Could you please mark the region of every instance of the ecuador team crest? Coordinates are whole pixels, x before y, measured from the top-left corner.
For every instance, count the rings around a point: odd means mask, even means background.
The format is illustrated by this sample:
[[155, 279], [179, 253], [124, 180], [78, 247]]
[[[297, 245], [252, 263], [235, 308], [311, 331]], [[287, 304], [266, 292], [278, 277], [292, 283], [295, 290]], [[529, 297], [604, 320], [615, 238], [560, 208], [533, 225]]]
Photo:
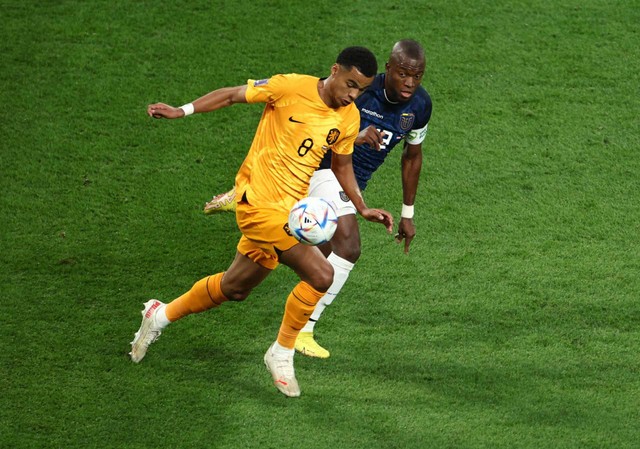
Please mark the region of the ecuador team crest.
[[402, 113], [400, 119], [400, 128], [404, 131], [410, 130], [415, 120], [415, 115], [412, 113]]

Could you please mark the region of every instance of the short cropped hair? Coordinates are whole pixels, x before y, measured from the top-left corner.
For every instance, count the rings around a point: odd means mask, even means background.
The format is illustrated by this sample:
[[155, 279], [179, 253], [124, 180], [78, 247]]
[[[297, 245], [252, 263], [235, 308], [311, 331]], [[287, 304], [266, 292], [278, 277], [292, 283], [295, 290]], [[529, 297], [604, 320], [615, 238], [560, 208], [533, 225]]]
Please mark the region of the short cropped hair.
[[349, 70], [354, 67], [366, 77], [374, 77], [377, 73], [378, 67], [376, 57], [371, 51], [364, 47], [353, 46], [344, 49], [337, 57], [336, 63]]
[[411, 39], [403, 39], [395, 43], [391, 53], [399, 52], [403, 54], [412, 59], [419, 60], [425, 60], [425, 53], [423, 48], [420, 43], [415, 40]]

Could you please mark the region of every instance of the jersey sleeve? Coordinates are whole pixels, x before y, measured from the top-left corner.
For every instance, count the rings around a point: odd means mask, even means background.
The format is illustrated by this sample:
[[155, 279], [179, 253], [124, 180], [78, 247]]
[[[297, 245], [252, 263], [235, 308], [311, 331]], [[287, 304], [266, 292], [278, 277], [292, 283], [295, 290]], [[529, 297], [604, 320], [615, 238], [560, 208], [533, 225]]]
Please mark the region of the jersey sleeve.
[[247, 82], [247, 88], [245, 96], [248, 103], [273, 103], [281, 98], [287, 85], [285, 76], [281, 75], [275, 75], [270, 78], [255, 80], [249, 79]]
[[423, 101], [424, 105], [418, 116], [419, 119], [412, 130], [406, 135], [405, 140], [407, 144], [416, 145], [421, 144], [424, 140], [427, 134], [428, 128], [428, 124], [430, 120], [432, 112], [432, 104], [431, 99], [427, 92], [423, 90]]
[[412, 145], [416, 145], [421, 144], [424, 140], [426, 136], [428, 129], [428, 122], [423, 128], [417, 129], [413, 129], [407, 134], [405, 139], [406, 143]]
[[353, 153], [355, 141], [359, 131], [360, 125], [360, 115], [357, 109], [353, 103], [352, 106], [345, 118], [344, 122], [348, 124], [344, 137], [340, 139], [331, 147], [333, 152], [337, 154], [345, 154], [345, 155]]

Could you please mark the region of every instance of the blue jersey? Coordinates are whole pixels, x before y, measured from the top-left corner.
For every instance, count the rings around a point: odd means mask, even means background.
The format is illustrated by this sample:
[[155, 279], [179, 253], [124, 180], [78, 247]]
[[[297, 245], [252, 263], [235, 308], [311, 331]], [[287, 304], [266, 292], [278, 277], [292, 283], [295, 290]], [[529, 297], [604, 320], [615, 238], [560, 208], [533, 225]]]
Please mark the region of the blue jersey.
[[[385, 134], [379, 151], [366, 144], [354, 146], [353, 159], [354, 172], [360, 189], [364, 190], [373, 173], [378, 169], [392, 149], [411, 131], [425, 128], [430, 120], [432, 109], [431, 97], [423, 87], [419, 86], [410, 100], [403, 103], [392, 103], [387, 100], [384, 90], [385, 74], [378, 74], [371, 85], [355, 102], [360, 112], [360, 130], [372, 125]], [[331, 151], [329, 151], [321, 162], [320, 169], [331, 168]]]

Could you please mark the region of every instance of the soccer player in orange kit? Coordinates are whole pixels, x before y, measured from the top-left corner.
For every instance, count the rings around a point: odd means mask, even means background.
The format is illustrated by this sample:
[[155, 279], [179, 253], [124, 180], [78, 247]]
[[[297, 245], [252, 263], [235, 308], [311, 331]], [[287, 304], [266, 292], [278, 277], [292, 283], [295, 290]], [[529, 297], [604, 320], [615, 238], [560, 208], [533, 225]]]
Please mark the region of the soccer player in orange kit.
[[[358, 187], [364, 192], [373, 175], [396, 147], [402, 147], [401, 168], [403, 205], [396, 238], [399, 244], [404, 239], [404, 250], [408, 253], [410, 245], [416, 234], [416, 229], [413, 219], [413, 211], [422, 164], [422, 143], [425, 139], [432, 111], [431, 97], [421, 84], [425, 71], [426, 62], [424, 50], [418, 42], [412, 39], [401, 39], [394, 44], [385, 67], [385, 72], [378, 74], [370, 87], [354, 101], [360, 112], [360, 133], [356, 139], [352, 159]], [[316, 341], [314, 331], [317, 323], [328, 306], [332, 304], [341, 291], [360, 256], [361, 244], [355, 208], [330, 169], [333, 154], [327, 153], [310, 181], [309, 196], [331, 200], [335, 204], [338, 217], [337, 231], [329, 243], [320, 247], [334, 269], [334, 280], [324, 297], [320, 299], [307, 323], [298, 336], [295, 346], [296, 351], [309, 357], [328, 358], [331, 353]], [[235, 210], [235, 187], [229, 191], [216, 196], [204, 206], [204, 214], [210, 214]]]
[[332, 151], [332, 170], [359, 213], [367, 220], [381, 223], [392, 233], [393, 219], [388, 211], [368, 208], [362, 197], [354, 175], [351, 157], [354, 142], [359, 130], [359, 113], [353, 102], [372, 82], [377, 72], [377, 63], [374, 55], [365, 47], [348, 47], [340, 53], [327, 78], [293, 74], [277, 75], [261, 80], [250, 80], [244, 85], [218, 89], [192, 102], [178, 108], [163, 103], [149, 104], [147, 111], [150, 117], [173, 119], [196, 113], [209, 112], [238, 103], [266, 103], [250, 149], [236, 177], [235, 189], [237, 194], [236, 219], [242, 236], [238, 244], [235, 258], [227, 270], [198, 280], [187, 293], [166, 304], [154, 299], [145, 303], [142, 322], [132, 342], [131, 359], [137, 363], [143, 359], [150, 344], [156, 340], [167, 325], [192, 313], [197, 313], [216, 307], [229, 300], [242, 301], [281, 263], [290, 267], [301, 279], [287, 298], [283, 319], [277, 337], [264, 356], [264, 363], [271, 374], [276, 388], [286, 396], [297, 397], [300, 392], [293, 365], [294, 345], [300, 329], [304, 326], [318, 301], [333, 282], [333, 268], [318, 248], [301, 244], [290, 234], [286, 225], [289, 211], [298, 199], [307, 196], [310, 179], [326, 152]]

